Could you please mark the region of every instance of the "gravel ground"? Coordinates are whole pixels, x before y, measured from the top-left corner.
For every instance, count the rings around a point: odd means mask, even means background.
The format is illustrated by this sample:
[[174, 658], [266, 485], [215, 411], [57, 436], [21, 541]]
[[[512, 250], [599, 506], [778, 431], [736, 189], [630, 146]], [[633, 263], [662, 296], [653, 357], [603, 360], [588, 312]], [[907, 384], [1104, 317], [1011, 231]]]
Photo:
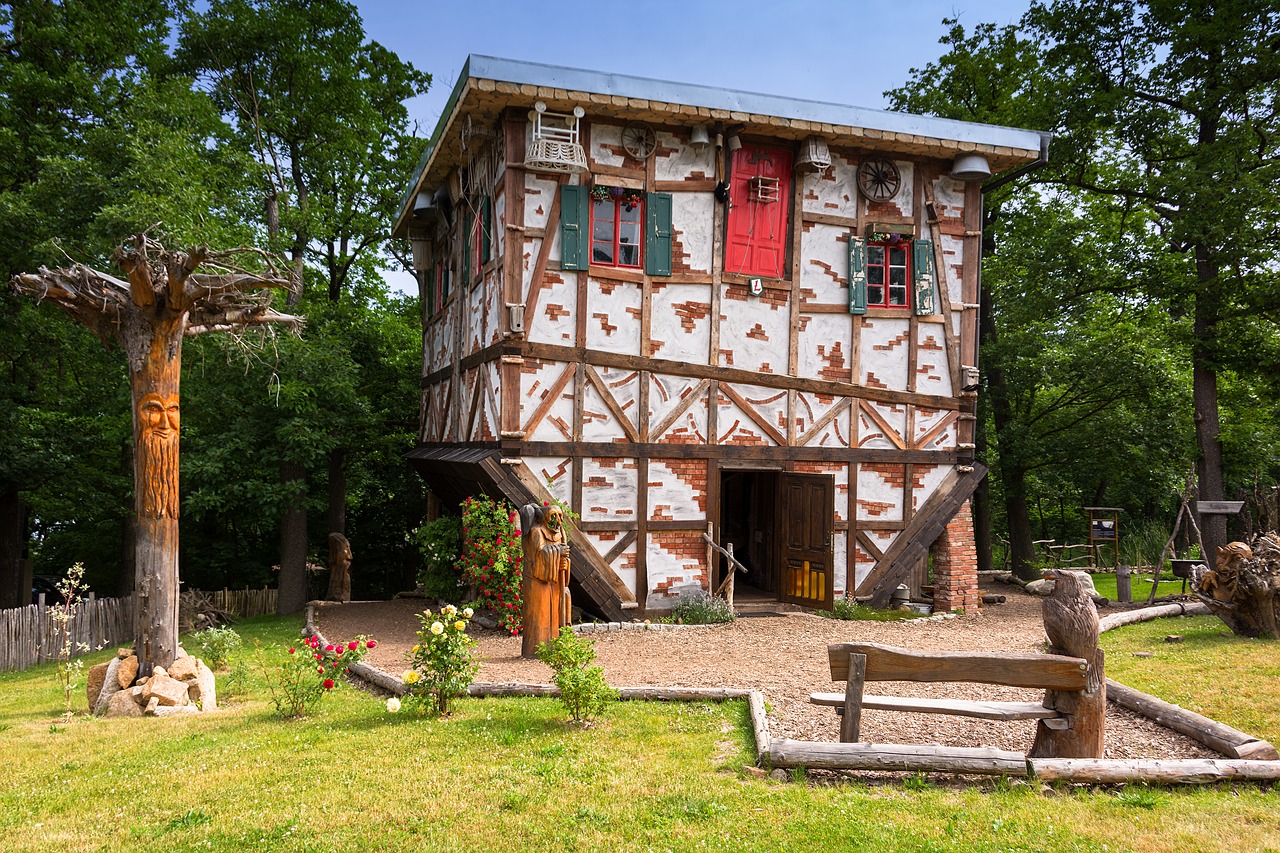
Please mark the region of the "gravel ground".
[[[1042, 651], [1044, 640], [1039, 598], [1011, 590], [1006, 603], [987, 606], [985, 614], [938, 620], [887, 622], [837, 621], [807, 613], [739, 618], [734, 624], [591, 635], [607, 680], [614, 686], [712, 686], [762, 690], [768, 706], [772, 736], [821, 741], [838, 741], [838, 718], [834, 710], [809, 704], [806, 697], [814, 691], [843, 691], [843, 686], [830, 681], [825, 647], [833, 642], [868, 641], [922, 650]], [[948, 716], [867, 710], [862, 717], [862, 740], [867, 742], [932, 743], [954, 746], [990, 746], [1019, 751], [1029, 749], [1034, 736], [1034, 721], [998, 722]], [[421, 599], [401, 599], [388, 602], [358, 603], [320, 608], [317, 618], [321, 632], [332, 641], [364, 633], [379, 640], [367, 662], [393, 674], [401, 671], [419, 625], [415, 615], [426, 605]], [[1113, 704], [1108, 707], [1106, 758], [1184, 758], [1217, 756], [1194, 741]], [[481, 666], [478, 681], [548, 683], [550, 670], [540, 662], [520, 658], [520, 639], [477, 628]], [[977, 699], [1033, 701], [1042, 695], [1034, 691], [979, 684], [909, 684], [882, 681], [870, 688], [874, 693]]]

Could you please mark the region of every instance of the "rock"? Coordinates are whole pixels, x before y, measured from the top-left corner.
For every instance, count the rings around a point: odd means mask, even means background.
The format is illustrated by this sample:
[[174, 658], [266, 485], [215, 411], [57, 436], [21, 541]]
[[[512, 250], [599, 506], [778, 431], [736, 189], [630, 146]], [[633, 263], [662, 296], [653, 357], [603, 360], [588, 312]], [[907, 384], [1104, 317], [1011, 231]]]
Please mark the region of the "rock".
[[196, 670], [193, 678], [187, 681], [189, 699], [191, 703], [202, 711], [211, 711], [217, 709], [215, 677], [210, 669], [201, 661], [196, 658]]
[[110, 662], [105, 662], [92, 666], [88, 671], [86, 678], [86, 691], [87, 705], [91, 710], [95, 708], [98, 697], [101, 691]]
[[168, 672], [166, 668], [162, 666], [156, 665], [153, 669], [153, 676], [157, 675], [168, 676]]
[[142, 709], [135, 700], [130, 691], [117, 691], [111, 698], [105, 709], [105, 717], [139, 717], [143, 715]]
[[93, 713], [100, 715], [105, 714], [113, 697], [122, 690], [117, 676], [123, 660], [114, 658], [109, 662], [108, 667], [104, 675], [104, 681], [93, 706]]
[[120, 667], [117, 677], [121, 689], [130, 687], [136, 679], [139, 667], [139, 661], [136, 655], [131, 655], [121, 660]]
[[142, 696], [149, 704], [154, 698], [160, 705], [171, 706], [179, 706], [188, 703], [188, 689], [186, 684], [166, 675], [154, 675], [143, 690]]
[[133, 655], [133, 650], [130, 648], [118, 648], [117, 652], [117, 656], [119, 659], [123, 659]]
[[194, 705], [189, 704], [182, 706], [170, 706], [158, 705], [151, 713], [155, 716], [160, 717], [193, 713], [199, 713], [199, 709]]
[[767, 778], [769, 772], [763, 768], [750, 765], [744, 765], [742, 768], [743, 772], [748, 776], [759, 779]]
[[196, 668], [196, 659], [189, 656], [177, 657], [167, 671], [168, 676], [176, 680], [184, 681], [195, 676]]
[[1169, 635], [1164, 638], [1164, 642], [1169, 643], [1181, 643], [1184, 639], [1184, 635]]
[[144, 714], [149, 715], [154, 715], [159, 705], [159, 696], [152, 696], [147, 702], [146, 707], [144, 710]]
[[1155, 656], [1153, 652], [1147, 651], [1138, 651], [1132, 653], [1132, 656], [1139, 658], [1152, 658]]
[[1046, 579], [1041, 579], [1028, 582], [1025, 586], [1026, 591], [1037, 595], [1048, 596], [1052, 591], [1054, 587], [1054, 582]]
[[769, 774], [769, 778], [775, 781], [782, 782], [787, 782], [790, 778], [786, 770], [780, 768], [774, 770]]
[[[1058, 570], [1062, 571], [1068, 571], [1080, 578], [1081, 584], [1084, 590], [1096, 603], [1100, 600], [1105, 601], [1098, 593], [1092, 581], [1092, 577], [1088, 572], [1073, 570]], [[1047, 596], [1054, 590], [1054, 580], [1042, 579], [1029, 582], [1024, 586], [1027, 591], [1039, 595]]]

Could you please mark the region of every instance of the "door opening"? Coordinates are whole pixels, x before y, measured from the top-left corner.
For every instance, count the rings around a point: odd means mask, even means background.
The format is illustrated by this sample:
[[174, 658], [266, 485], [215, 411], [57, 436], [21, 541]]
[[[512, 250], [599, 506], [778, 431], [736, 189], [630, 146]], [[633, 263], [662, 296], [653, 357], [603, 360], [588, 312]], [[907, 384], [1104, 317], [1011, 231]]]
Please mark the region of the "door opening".
[[[735, 581], [735, 598], [739, 600], [774, 600], [778, 599], [773, 552], [775, 543], [774, 504], [772, 499], [778, 475], [777, 471], [722, 470], [720, 476], [720, 517], [717, 531], [721, 546], [727, 548], [732, 544], [735, 558], [749, 570], [746, 574], [739, 573]], [[715, 589], [727, 576], [728, 562], [723, 555], [717, 555]]]

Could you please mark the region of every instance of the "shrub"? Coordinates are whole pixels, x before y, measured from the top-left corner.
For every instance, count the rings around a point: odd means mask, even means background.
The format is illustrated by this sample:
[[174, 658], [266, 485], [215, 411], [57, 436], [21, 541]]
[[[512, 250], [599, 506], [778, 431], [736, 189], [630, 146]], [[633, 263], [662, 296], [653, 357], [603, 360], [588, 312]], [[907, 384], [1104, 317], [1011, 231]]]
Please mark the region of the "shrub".
[[436, 715], [443, 716], [448, 713], [450, 701], [455, 697], [465, 694], [480, 667], [474, 659], [475, 642], [466, 632], [468, 623], [473, 614], [470, 607], [460, 611], [452, 605], [447, 605], [437, 617], [429, 608], [418, 616], [422, 626], [417, 633], [418, 641], [409, 654], [411, 666], [401, 677], [408, 689], [406, 698], [432, 710]]
[[193, 634], [201, 650], [201, 657], [211, 670], [221, 670], [227, 666], [230, 653], [240, 648], [242, 644], [241, 638], [236, 631], [228, 626], [212, 627]]
[[83, 661], [75, 656], [90, 650], [87, 645], [73, 640], [71, 625], [84, 594], [89, 590], [83, 581], [84, 567], [83, 563], [75, 563], [55, 586], [63, 601], [49, 607], [48, 616], [52, 623], [57, 644], [57, 659], [56, 674], [65, 699], [64, 718], [69, 720], [73, 717], [72, 702], [78, 683], [78, 678], [83, 668]]
[[606, 683], [601, 666], [588, 666], [596, 657], [593, 642], [577, 637], [569, 626], [563, 626], [558, 637], [538, 645], [537, 657], [554, 671], [553, 682], [560, 691], [562, 701], [576, 722], [589, 721], [602, 713], [609, 703], [617, 699], [617, 692]]
[[424, 559], [424, 564], [418, 575], [418, 582], [428, 597], [455, 601], [462, 593], [461, 577], [457, 565], [461, 553], [463, 538], [462, 520], [455, 516], [442, 516], [422, 525], [414, 531], [413, 536]]
[[462, 506], [462, 550], [457, 564], [464, 582], [477, 590], [477, 604], [494, 611], [501, 627], [514, 635], [520, 631], [522, 602], [521, 583], [522, 549], [515, 510], [506, 502], [482, 494], [465, 500]]
[[680, 624], [716, 624], [732, 622], [736, 617], [726, 600], [703, 591], [685, 595], [677, 601], [667, 619]]
[[844, 598], [837, 598], [833, 604], [833, 608], [830, 612], [824, 611], [818, 612], [825, 617], [849, 621], [902, 621], [926, 617], [926, 615], [912, 610], [880, 610], [857, 603], [854, 599]]
[[338, 685], [340, 676], [346, 673], [350, 665], [362, 659], [369, 649], [376, 647], [376, 641], [360, 636], [346, 643], [321, 645], [315, 636], [302, 640], [301, 647], [275, 648], [270, 660], [264, 659], [262, 647], [257, 648], [258, 662], [267, 683], [278, 716], [287, 719], [300, 718], [322, 697]]

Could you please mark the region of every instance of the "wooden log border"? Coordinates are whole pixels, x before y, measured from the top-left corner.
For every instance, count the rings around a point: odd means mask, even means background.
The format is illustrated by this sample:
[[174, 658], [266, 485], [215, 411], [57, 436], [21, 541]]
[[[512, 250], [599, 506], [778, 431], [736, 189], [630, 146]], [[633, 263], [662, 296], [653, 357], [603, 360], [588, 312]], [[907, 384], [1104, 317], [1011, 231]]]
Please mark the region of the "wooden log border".
[[[1280, 782], [1280, 761], [1237, 758], [1211, 759], [1083, 759], [1031, 758], [1024, 754], [992, 748], [943, 747], [935, 745], [812, 742], [770, 737], [762, 692], [727, 688], [667, 687], [621, 687], [618, 698], [630, 701], [717, 701], [747, 699], [756, 747], [757, 765], [778, 768], [798, 767], [841, 770], [893, 770], [911, 772], [946, 772], [1026, 778], [1037, 781], [1093, 784], [1148, 783], [1171, 785], [1211, 784], [1221, 782]], [[472, 697], [527, 696], [558, 697], [558, 689], [550, 685], [514, 683], [474, 682], [467, 692]], [[398, 696], [408, 691], [400, 679], [362, 662], [350, 666], [350, 673]], [[315, 601], [308, 603], [302, 636], [316, 636], [322, 644], [328, 642], [315, 625], [316, 607], [342, 605]], [[1144, 609], [1162, 611], [1130, 622], [1183, 614], [1183, 604]], [[1246, 752], [1260, 755], [1260, 739], [1239, 733], [1249, 742]]]

